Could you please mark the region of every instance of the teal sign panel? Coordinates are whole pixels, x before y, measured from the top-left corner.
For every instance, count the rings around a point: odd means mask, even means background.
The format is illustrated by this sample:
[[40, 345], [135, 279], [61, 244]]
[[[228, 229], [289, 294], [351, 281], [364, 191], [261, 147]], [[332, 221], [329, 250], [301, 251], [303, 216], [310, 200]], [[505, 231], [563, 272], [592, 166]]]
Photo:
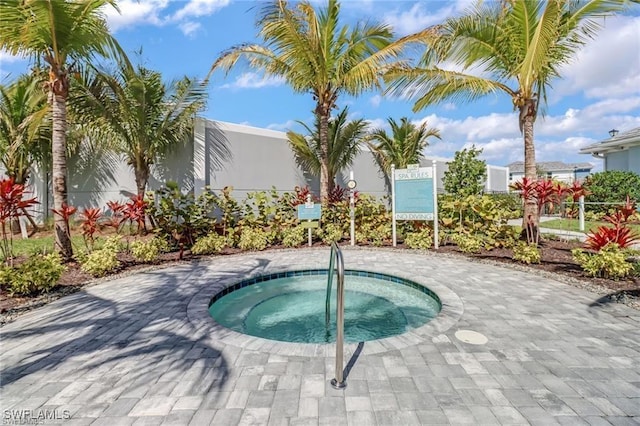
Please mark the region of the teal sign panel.
[[396, 219], [405, 220], [433, 220], [434, 216], [433, 182], [433, 178], [425, 178], [421, 179], [401, 180], [395, 180], [395, 203]]
[[297, 206], [298, 220], [320, 220], [321, 216], [321, 204], [315, 204], [308, 206], [305, 204], [301, 204]]

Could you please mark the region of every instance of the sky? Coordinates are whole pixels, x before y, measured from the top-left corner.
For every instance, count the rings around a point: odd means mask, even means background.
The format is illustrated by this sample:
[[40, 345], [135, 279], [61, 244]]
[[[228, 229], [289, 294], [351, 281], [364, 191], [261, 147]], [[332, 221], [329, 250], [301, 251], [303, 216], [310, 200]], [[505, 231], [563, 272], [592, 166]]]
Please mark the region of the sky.
[[[544, 115], [540, 115], [535, 124], [536, 161], [592, 162], [595, 171], [602, 169], [601, 161], [586, 154], [578, 154], [581, 148], [609, 137], [608, 130], [615, 129], [623, 132], [640, 126], [640, 7], [636, 6], [626, 14], [606, 19], [597, 37], [579, 51], [574, 61], [561, 69], [561, 78], [553, 81]], [[204, 78], [219, 55], [234, 45], [258, 42], [255, 23], [260, 7], [259, 1], [207, 0], [119, 0], [120, 14], [111, 8], [104, 11], [112, 33], [134, 62], [161, 72], [167, 82], [186, 76]], [[523, 142], [510, 98], [504, 93], [490, 95], [472, 103], [442, 103], [413, 113], [411, 101], [384, 96], [381, 92], [367, 92], [355, 99], [344, 95], [338, 98], [339, 109], [348, 106], [350, 119], [362, 118], [370, 122], [371, 128], [388, 128], [387, 118], [398, 120], [403, 117], [439, 130], [442, 140], [431, 139], [425, 156], [452, 158], [455, 152], [473, 146], [482, 149], [481, 158], [494, 165], [504, 166], [513, 161], [523, 161]], [[215, 72], [210, 80], [207, 108], [201, 115], [211, 119], [282, 131], [303, 131], [297, 121], [312, 124], [314, 103], [310, 95], [295, 93], [282, 80], [266, 77], [241, 63], [227, 75], [220, 71]], [[349, 25], [361, 20], [390, 24], [398, 36], [414, 32], [460, 13], [471, 4], [471, 0], [415, 1], [343, 0], [341, 12], [342, 22]], [[29, 61], [0, 52], [0, 82], [6, 84], [29, 69]], [[322, 6], [323, 2], [313, 0], [314, 5]]]

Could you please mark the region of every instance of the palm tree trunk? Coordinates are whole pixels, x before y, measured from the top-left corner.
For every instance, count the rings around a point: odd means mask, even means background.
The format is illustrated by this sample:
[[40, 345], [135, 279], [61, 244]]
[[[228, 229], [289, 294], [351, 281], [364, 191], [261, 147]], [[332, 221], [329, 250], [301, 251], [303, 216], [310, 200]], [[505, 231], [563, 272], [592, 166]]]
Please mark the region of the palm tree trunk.
[[144, 164], [138, 163], [135, 167], [134, 173], [135, 175], [135, 179], [137, 191], [138, 198], [144, 198], [150, 172], [149, 168]]
[[[534, 122], [536, 117], [535, 106], [535, 100], [528, 100], [530, 101], [521, 108], [522, 126], [524, 141], [524, 165], [525, 177], [533, 181], [537, 180], [537, 175], [535, 155], [534, 136]], [[537, 240], [537, 232], [539, 221], [539, 215], [537, 202], [533, 199], [525, 200], [523, 222], [523, 229], [529, 227], [536, 242]]]
[[333, 177], [329, 176], [328, 158], [329, 154], [328, 128], [329, 112], [331, 111], [319, 104], [315, 111], [318, 114], [320, 125], [319, 133], [321, 150], [320, 154], [320, 197], [322, 201], [327, 200], [332, 186]]
[[[59, 211], [63, 211], [63, 203], [67, 205], [67, 170], [66, 147], [66, 99], [68, 84], [67, 78], [64, 74], [59, 79], [52, 83], [53, 94], [52, 99], [52, 184], [53, 190], [54, 208]], [[57, 214], [54, 217], [54, 231], [56, 248], [65, 260], [72, 259], [73, 253], [68, 220]]]

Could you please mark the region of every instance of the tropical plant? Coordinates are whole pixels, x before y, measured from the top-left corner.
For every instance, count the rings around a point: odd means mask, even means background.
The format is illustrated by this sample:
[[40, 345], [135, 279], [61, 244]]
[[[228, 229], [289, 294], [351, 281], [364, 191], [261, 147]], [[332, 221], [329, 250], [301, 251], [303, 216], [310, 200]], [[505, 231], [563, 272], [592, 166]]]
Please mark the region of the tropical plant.
[[533, 244], [526, 242], [521, 241], [513, 247], [513, 259], [527, 264], [540, 263], [541, 259], [541, 254], [540, 250], [536, 244]]
[[208, 234], [215, 224], [215, 218], [210, 216], [215, 205], [215, 196], [206, 189], [199, 197], [194, 197], [193, 193], [183, 193], [175, 182], [167, 182], [165, 187], [157, 191], [158, 201], [150, 206], [150, 215], [158, 228], [158, 233], [165, 239], [171, 241], [174, 246], [185, 244], [189, 247], [193, 245], [197, 239]]
[[95, 238], [95, 234], [99, 229], [100, 226], [99, 221], [102, 216], [102, 211], [98, 208], [85, 208], [80, 214], [81, 224], [81, 228], [84, 241], [88, 251], [92, 251], [94, 246]]
[[[37, 63], [45, 64], [48, 69], [49, 79], [45, 87], [51, 107], [52, 127], [52, 184], [54, 204], [54, 209], [61, 209], [63, 204], [67, 202], [67, 161], [66, 156], [67, 100], [71, 81], [70, 74], [75, 71], [71, 64], [82, 63], [91, 60], [95, 55], [110, 56], [121, 53], [121, 49], [109, 32], [104, 13], [106, 5], [117, 9], [115, 0], [77, 0], [73, 1], [3, 0], [0, 4], [0, 35], [0, 48], [14, 55], [29, 56]], [[57, 215], [54, 224], [56, 246], [65, 260], [71, 259], [73, 252], [68, 224]]]
[[606, 213], [615, 203], [619, 203], [628, 196], [632, 200], [640, 202], [640, 175], [630, 171], [625, 171], [612, 170], [592, 174], [585, 179], [585, 185], [589, 188], [590, 194], [588, 194], [585, 200], [589, 203], [612, 203], [610, 204], [586, 204], [586, 208], [592, 212]]
[[206, 255], [220, 253], [224, 248], [226, 244], [226, 238], [215, 233], [211, 233], [196, 240], [195, 244], [191, 247], [191, 253], [197, 255]]
[[50, 126], [47, 126], [47, 117], [49, 110], [46, 96], [42, 90], [42, 81], [34, 77], [24, 75], [8, 85], [0, 85], [0, 160], [6, 175], [12, 178], [16, 184], [27, 184], [33, 164], [42, 162], [46, 156], [45, 149], [50, 150]]
[[371, 132], [368, 142], [367, 142], [376, 162], [386, 177], [390, 176], [391, 166], [394, 165], [399, 169], [403, 169], [412, 164], [418, 164], [420, 160], [424, 157], [424, 150], [428, 143], [427, 138], [434, 137], [440, 139], [440, 132], [436, 129], [428, 128], [426, 121], [418, 125], [403, 117], [399, 123], [391, 117], [387, 121], [391, 130], [391, 134], [389, 134], [383, 129], [376, 129]]
[[444, 188], [447, 193], [463, 197], [470, 195], [481, 195], [484, 189], [484, 184], [487, 177], [486, 164], [485, 160], [481, 160], [477, 157], [482, 153], [482, 149], [477, 149], [473, 145], [471, 148], [462, 150], [455, 153], [453, 161], [449, 162], [448, 166], [448, 170], [445, 171], [443, 180]]
[[540, 216], [545, 208], [549, 212], [553, 212], [557, 207], [561, 205], [568, 196], [575, 198], [585, 194], [588, 191], [578, 182], [574, 182], [571, 187], [561, 182], [556, 182], [551, 179], [531, 180], [525, 176], [522, 180], [511, 185], [511, 188], [518, 191], [525, 203], [536, 206], [535, 215], [530, 215], [524, 218], [525, 225], [523, 231], [529, 244], [538, 244], [539, 240], [539, 234], [537, 224], [534, 219]]
[[26, 214], [26, 209], [38, 203], [35, 198], [24, 199], [25, 189], [24, 185], [15, 183], [12, 177], [0, 180], [0, 224], [2, 236], [2, 242], [0, 249], [5, 260], [10, 259], [12, 263], [13, 253], [13, 234], [11, 229], [7, 230], [11, 225], [14, 220], [19, 220], [20, 217]]
[[572, 250], [572, 255], [574, 259], [583, 269], [587, 275], [606, 278], [615, 279], [623, 278], [629, 275], [634, 269], [633, 264], [626, 260], [627, 254], [617, 244], [612, 242], [604, 247], [596, 253], [589, 253], [585, 252], [581, 249], [576, 249]]
[[629, 248], [635, 243], [640, 241], [640, 235], [634, 232], [628, 226], [630, 220], [634, 215], [636, 211], [636, 204], [627, 197], [625, 206], [618, 206], [614, 212], [605, 216], [603, 219], [611, 224], [611, 226], [600, 226], [595, 230], [591, 230], [588, 234], [585, 242], [587, 247], [594, 250], [599, 251], [613, 242], [621, 249]]
[[320, 161], [320, 197], [325, 200], [330, 189], [329, 160], [329, 121], [332, 110], [336, 107], [338, 98], [342, 93], [357, 96], [367, 90], [380, 87], [380, 72], [402, 53], [402, 43], [394, 43], [391, 27], [367, 22], [360, 22], [352, 26], [340, 24], [340, 6], [338, 0], [329, 0], [325, 8], [316, 11], [309, 1], [302, 1], [291, 6], [284, 0], [276, 0], [268, 3], [262, 8], [257, 24], [263, 44], [242, 44], [231, 48], [225, 52], [214, 62], [210, 73], [220, 68], [228, 71], [235, 66], [240, 58], [246, 58], [252, 68], [264, 71], [267, 76], [283, 78], [296, 93], [311, 93], [315, 102], [314, 113], [319, 119]]
[[6, 285], [9, 294], [32, 295], [38, 293], [45, 293], [54, 288], [65, 269], [58, 254], [52, 253], [45, 255], [36, 255], [31, 257], [16, 267], [4, 265], [0, 265], [0, 283]]
[[152, 165], [179, 147], [184, 145], [193, 132], [196, 113], [204, 108], [206, 96], [205, 85], [192, 79], [186, 77], [176, 82], [165, 84], [160, 73], [141, 66], [132, 66], [126, 61], [121, 61], [117, 70], [112, 73], [94, 70], [84, 74], [82, 88], [73, 97], [72, 108], [85, 112], [88, 120], [96, 127], [97, 133], [112, 143], [115, 150], [125, 156], [129, 165], [133, 168], [138, 197], [144, 196]]
[[[360, 145], [366, 135], [367, 121], [360, 119], [347, 121], [349, 109], [345, 107], [337, 116], [330, 118], [328, 124], [327, 171], [329, 179], [329, 192], [334, 188], [335, 177], [339, 172], [348, 168], [353, 162], [356, 156], [360, 151]], [[308, 132], [307, 136], [291, 131], [287, 132], [288, 141], [300, 164], [312, 173], [319, 176], [322, 168], [322, 146], [320, 136], [320, 119], [316, 116], [314, 127], [312, 129], [303, 122], [299, 122]]]
[[[428, 48], [417, 67], [411, 68], [397, 68], [388, 73], [391, 92], [416, 99], [413, 109], [419, 111], [433, 104], [452, 99], [472, 101], [498, 91], [506, 92], [518, 113], [518, 121], [524, 142], [525, 176], [532, 181], [536, 179], [534, 124], [541, 106], [545, 105], [552, 80], [560, 76], [560, 67], [570, 62], [584, 44], [596, 34], [605, 18], [625, 9], [630, 2], [623, 0], [590, 0], [582, 1], [560, 0], [532, 1], [528, 0], [480, 2], [465, 15], [448, 18], [441, 24], [428, 28], [416, 35]], [[531, 199], [526, 201], [523, 228], [529, 217], [537, 227], [539, 220], [537, 206]], [[437, 63], [447, 63], [460, 69], [445, 69]]]

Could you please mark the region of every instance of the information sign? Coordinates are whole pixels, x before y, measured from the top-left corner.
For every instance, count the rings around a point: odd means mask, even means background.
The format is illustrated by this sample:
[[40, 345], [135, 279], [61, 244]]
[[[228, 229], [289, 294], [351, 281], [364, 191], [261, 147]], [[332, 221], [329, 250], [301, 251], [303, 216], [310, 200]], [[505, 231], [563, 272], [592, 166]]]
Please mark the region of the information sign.
[[298, 220], [320, 220], [321, 216], [321, 205], [313, 203], [304, 203], [306, 204], [301, 204], [297, 206]]

